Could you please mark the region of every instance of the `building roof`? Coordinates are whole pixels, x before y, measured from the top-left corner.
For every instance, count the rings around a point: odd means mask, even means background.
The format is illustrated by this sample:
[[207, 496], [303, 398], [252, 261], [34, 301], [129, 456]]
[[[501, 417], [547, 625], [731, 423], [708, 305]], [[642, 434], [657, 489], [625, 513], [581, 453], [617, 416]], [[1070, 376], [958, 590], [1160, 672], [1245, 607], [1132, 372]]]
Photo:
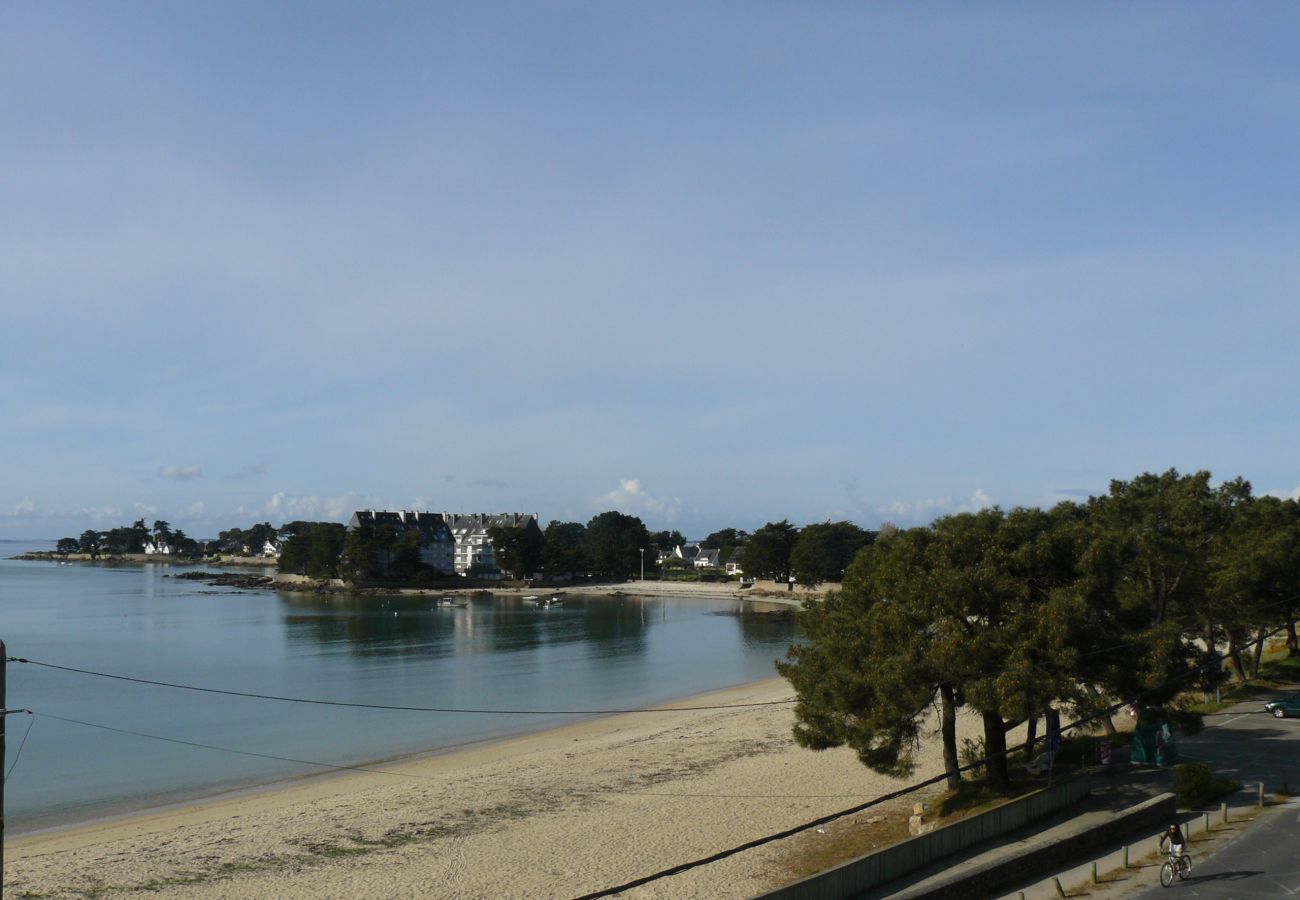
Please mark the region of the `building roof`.
[[391, 526], [395, 531], [417, 530], [435, 536], [448, 536], [448, 525], [442, 513], [396, 510], [361, 510], [355, 512], [349, 521], [347, 528]]

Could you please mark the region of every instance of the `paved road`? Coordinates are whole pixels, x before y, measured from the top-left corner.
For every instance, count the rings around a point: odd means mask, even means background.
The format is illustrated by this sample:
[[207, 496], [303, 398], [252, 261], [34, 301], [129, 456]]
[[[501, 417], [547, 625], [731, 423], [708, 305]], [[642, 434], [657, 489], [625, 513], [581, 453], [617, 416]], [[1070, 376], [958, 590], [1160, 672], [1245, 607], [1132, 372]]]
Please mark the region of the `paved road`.
[[1145, 900], [1171, 900], [1176, 897], [1227, 898], [1238, 900], [1300, 896], [1300, 802], [1292, 801], [1229, 845], [1198, 865], [1193, 847], [1193, 875], [1184, 882], [1175, 882], [1168, 890], [1157, 885], [1136, 895]]
[[1181, 761], [1206, 761], [1217, 773], [1239, 780], [1245, 789], [1262, 780], [1270, 792], [1281, 790], [1284, 780], [1291, 790], [1300, 789], [1300, 718], [1275, 719], [1263, 709], [1264, 701], [1281, 695], [1287, 691], [1265, 691], [1252, 700], [1236, 705], [1223, 713], [1206, 717], [1206, 728], [1198, 735], [1179, 738], [1178, 748]]
[[[1182, 813], [1179, 817], [1186, 831], [1189, 820], [1194, 832], [1190, 849], [1194, 864], [1193, 877], [1166, 890], [1160, 887], [1156, 867], [1143, 868], [1135, 878], [1100, 886], [1087, 884], [1094, 859], [1103, 874], [1122, 865], [1120, 850], [1098, 854], [1070, 871], [1057, 873], [1068, 890], [1085, 887], [1095, 900], [1116, 900], [1138, 896], [1171, 900], [1178, 895], [1221, 898], [1300, 897], [1300, 800], [1296, 806], [1269, 813], [1241, 836], [1224, 845], [1197, 843], [1202, 821], [1199, 813]], [[1264, 702], [1300, 687], [1261, 691], [1258, 696], [1205, 719], [1206, 728], [1198, 735], [1180, 737], [1178, 747], [1182, 761], [1205, 761], [1218, 773], [1238, 780], [1244, 788], [1228, 800], [1232, 807], [1254, 807], [1261, 780], [1269, 793], [1279, 792], [1284, 784], [1292, 791], [1300, 790], [1300, 718], [1276, 719], [1263, 710]], [[1023, 890], [1025, 898], [1048, 900], [1057, 896], [1054, 882], [1049, 878], [1018, 886], [1006, 896], [1012, 900]], [[1135, 860], [1155, 850], [1153, 837], [1132, 842]]]

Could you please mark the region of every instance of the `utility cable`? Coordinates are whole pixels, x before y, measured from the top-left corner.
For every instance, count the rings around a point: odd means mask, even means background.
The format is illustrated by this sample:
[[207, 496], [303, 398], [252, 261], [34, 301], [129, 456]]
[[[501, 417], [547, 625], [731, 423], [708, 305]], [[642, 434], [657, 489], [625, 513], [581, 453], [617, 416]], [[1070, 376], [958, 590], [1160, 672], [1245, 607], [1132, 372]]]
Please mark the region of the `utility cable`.
[[689, 711], [708, 711], [784, 705], [797, 702], [797, 698], [734, 704], [662, 707], [655, 708], [589, 709], [584, 710], [490, 709], [408, 706], [290, 697], [197, 686], [102, 672], [61, 665], [18, 657], [6, 657], [5, 662], [14, 662], [85, 675], [142, 684], [236, 697], [325, 706], [395, 711], [445, 713], [514, 715], [612, 715], [638, 713], [663, 713]]
[[14, 759], [4, 776], [4, 782], [7, 784], [9, 777], [17, 766], [28, 738], [35, 723], [35, 716], [31, 709], [23, 709], [19, 710], [8, 710], [0, 711], [0, 715], [6, 715], [13, 712], [23, 712], [30, 716], [26, 730], [20, 743]]
[[[163, 736], [43, 712], [33, 713], [33, 719], [38, 716], [80, 726], [199, 749], [341, 771], [350, 771], [420, 780], [447, 780], [447, 776], [435, 776], [389, 770], [360, 765], [342, 765], [244, 750]], [[672, 799], [743, 799], [762, 800], [791, 799], [843, 799], [863, 795], [859, 794], [806, 795], [687, 793], [680, 793], [603, 789], [575, 789], [562, 792], [572, 796], [594, 796], [607, 795], [660, 797]], [[462, 748], [493, 739], [482, 738], [438, 748], [442, 751]]]
[[[595, 900], [624, 892], [651, 882], [718, 861], [740, 853], [802, 832], [903, 796], [946, 779], [949, 773], [945, 772], [939, 775], [857, 805], [769, 835], [758, 838], [708, 856], [668, 868], [617, 886], [580, 896], [574, 900]], [[1180, 673], [1156, 686], [1060, 728], [1062, 734], [1115, 712], [1151, 694], [1159, 692], [1214, 665], [1221, 665], [1226, 656], [1216, 652], [1213, 658], [1198, 666]], [[983, 767], [991, 760], [1028, 747], [1027, 741], [957, 768], [956, 774]], [[1285, 629], [1284, 625], [1243, 644], [1243, 650], [1264, 641]]]

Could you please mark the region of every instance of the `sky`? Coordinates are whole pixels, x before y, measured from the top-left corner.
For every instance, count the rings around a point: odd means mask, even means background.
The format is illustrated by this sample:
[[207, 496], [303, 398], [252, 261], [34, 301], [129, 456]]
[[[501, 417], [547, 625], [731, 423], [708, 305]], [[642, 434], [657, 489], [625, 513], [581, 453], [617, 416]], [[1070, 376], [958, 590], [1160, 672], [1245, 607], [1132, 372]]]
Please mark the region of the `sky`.
[[6, 4], [0, 58], [0, 538], [52, 538], [160, 518], [198, 538], [263, 521], [345, 520], [355, 508], [537, 513], [544, 524], [616, 509], [691, 537], [778, 520], [913, 524], [981, 506], [1043, 506], [1105, 492], [1110, 480], [1171, 468], [1249, 479], [1257, 492], [1295, 496], [1300, 485], [1300, 301], [1300, 7], [1284, 3], [607, 3], [53, 2]]

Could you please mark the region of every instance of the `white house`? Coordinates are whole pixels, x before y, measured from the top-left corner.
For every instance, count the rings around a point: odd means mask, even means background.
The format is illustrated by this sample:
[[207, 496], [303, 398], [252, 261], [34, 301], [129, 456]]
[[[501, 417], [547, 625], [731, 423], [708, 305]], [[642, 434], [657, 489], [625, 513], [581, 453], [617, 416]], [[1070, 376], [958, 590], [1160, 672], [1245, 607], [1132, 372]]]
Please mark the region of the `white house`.
[[[503, 574], [497, 564], [488, 529], [493, 527], [504, 528], [522, 528], [540, 531], [536, 514], [509, 513], [497, 514], [462, 514], [444, 513], [443, 517], [447, 522], [455, 542], [454, 551], [454, 571], [458, 574], [489, 578], [502, 578]], [[522, 572], [520, 577], [527, 577]]]

